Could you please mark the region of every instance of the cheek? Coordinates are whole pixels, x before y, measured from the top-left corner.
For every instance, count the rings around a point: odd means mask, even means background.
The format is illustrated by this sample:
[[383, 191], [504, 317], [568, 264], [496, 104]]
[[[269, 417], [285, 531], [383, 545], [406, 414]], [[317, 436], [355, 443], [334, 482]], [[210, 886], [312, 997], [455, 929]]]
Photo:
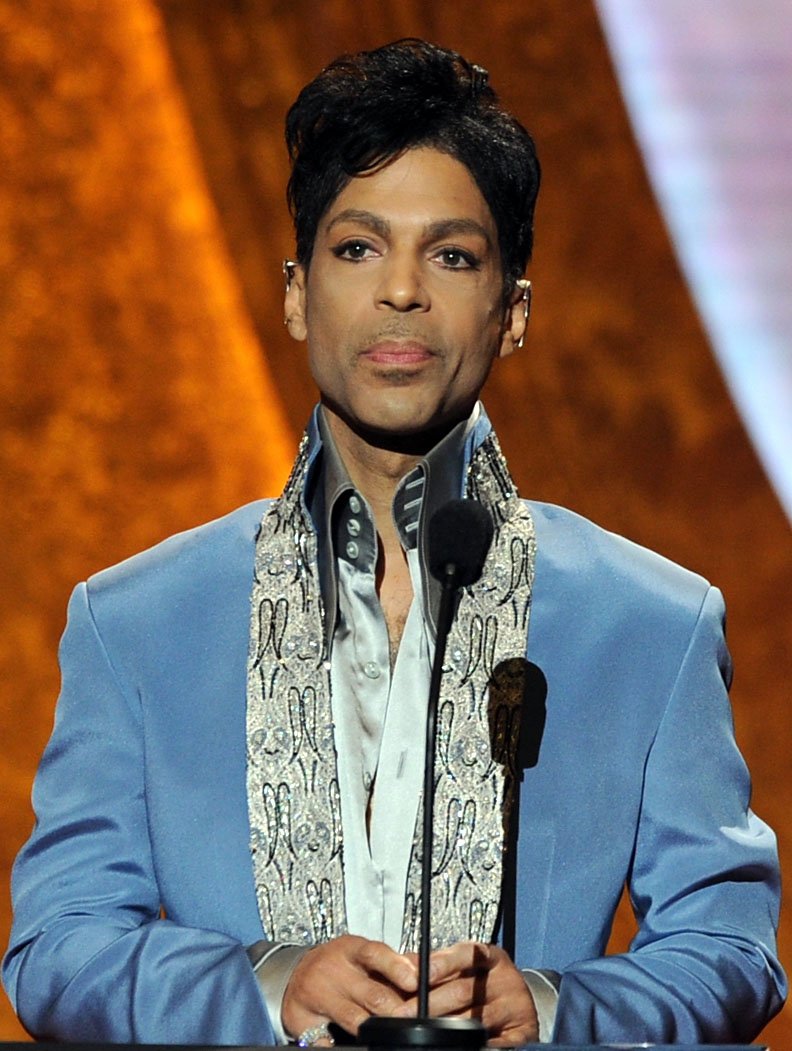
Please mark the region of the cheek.
[[355, 299], [350, 296], [340, 303], [338, 297], [327, 293], [323, 288], [306, 297], [306, 317], [309, 344], [313, 343], [322, 354], [331, 354], [346, 342], [349, 331], [354, 328], [353, 315]]
[[499, 350], [502, 333], [500, 314], [482, 310], [480, 314], [468, 318], [467, 324], [458, 329], [461, 345], [465, 348], [460, 365], [468, 373], [486, 373]]
[[342, 330], [338, 320], [322, 317], [317, 319], [309, 326], [307, 344], [307, 358], [310, 371], [318, 387], [325, 392], [340, 392], [346, 385], [350, 377], [349, 356], [344, 349], [348, 344], [348, 333]]

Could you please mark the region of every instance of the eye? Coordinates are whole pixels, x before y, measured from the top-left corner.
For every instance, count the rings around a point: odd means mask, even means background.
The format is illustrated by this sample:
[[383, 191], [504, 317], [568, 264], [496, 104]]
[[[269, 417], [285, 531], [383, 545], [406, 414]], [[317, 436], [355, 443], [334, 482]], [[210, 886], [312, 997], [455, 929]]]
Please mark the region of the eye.
[[448, 247], [440, 249], [436, 252], [434, 257], [447, 269], [462, 270], [471, 269], [475, 270], [479, 268], [479, 261], [473, 253], [456, 247]]
[[361, 262], [368, 258], [370, 254], [373, 254], [374, 250], [368, 242], [364, 240], [353, 238], [344, 241], [332, 249], [333, 253], [337, 258], [347, 260], [353, 262]]

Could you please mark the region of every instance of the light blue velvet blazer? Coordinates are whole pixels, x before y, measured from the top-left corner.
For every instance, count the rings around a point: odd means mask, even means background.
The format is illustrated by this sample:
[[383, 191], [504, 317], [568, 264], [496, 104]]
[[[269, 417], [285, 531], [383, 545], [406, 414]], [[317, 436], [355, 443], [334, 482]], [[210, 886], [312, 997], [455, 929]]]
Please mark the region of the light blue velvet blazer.
[[[751, 1039], [782, 1003], [785, 981], [774, 953], [779, 887], [774, 836], [748, 809], [750, 780], [735, 744], [727, 692], [731, 666], [722, 633], [722, 598], [704, 580], [564, 510], [533, 503], [538, 548], [527, 656], [546, 680], [546, 720], [537, 761], [525, 769], [520, 790], [514, 937], [517, 966], [551, 968], [563, 974], [554, 1040], [565, 1042], [728, 1042]], [[60, 655], [63, 683], [52, 737], [33, 788], [37, 826], [17, 861], [13, 881], [15, 919], [3, 979], [24, 1025], [37, 1036], [84, 1040], [232, 1044], [272, 1043], [272, 1032], [245, 948], [265, 936], [257, 908], [250, 851], [246, 789], [246, 669], [255, 536], [266, 504], [261, 501], [174, 538], [81, 584], [74, 592]], [[613, 913], [626, 880], [641, 927], [629, 954], [603, 957]]]

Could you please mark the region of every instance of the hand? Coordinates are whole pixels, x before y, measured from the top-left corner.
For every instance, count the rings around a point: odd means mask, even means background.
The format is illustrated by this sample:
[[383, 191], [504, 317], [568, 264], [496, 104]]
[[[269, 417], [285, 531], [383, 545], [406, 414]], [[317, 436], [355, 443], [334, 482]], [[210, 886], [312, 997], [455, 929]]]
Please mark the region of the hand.
[[335, 1023], [352, 1035], [357, 1035], [359, 1025], [371, 1015], [390, 1016], [417, 992], [417, 966], [415, 960], [399, 954], [385, 944], [350, 935], [344, 935], [309, 950], [296, 965], [283, 998], [281, 1017], [286, 1034], [296, 1037], [310, 1027], [329, 1021]]
[[[436, 1017], [478, 1018], [487, 1029], [489, 1045], [513, 1046], [538, 1041], [538, 1021], [534, 1001], [523, 977], [504, 950], [497, 946], [466, 941], [432, 953], [430, 960], [429, 1015]], [[409, 1016], [416, 1013], [417, 1001], [413, 997], [395, 1014]]]

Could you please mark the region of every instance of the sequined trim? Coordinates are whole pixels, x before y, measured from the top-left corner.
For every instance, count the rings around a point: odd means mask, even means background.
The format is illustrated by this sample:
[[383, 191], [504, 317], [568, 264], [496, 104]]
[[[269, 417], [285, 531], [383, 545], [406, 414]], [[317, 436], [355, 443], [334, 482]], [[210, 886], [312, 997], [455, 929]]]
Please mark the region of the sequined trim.
[[324, 648], [323, 615], [318, 577], [315, 533], [300, 500], [307, 467], [307, 441], [305, 437], [284, 492], [264, 516], [256, 546], [247, 691], [247, 784], [252, 856], [259, 909], [265, 933], [273, 941], [311, 945], [337, 936], [346, 930], [343, 884], [340, 804], [330, 700], [330, 676]]
[[[247, 783], [252, 855], [259, 910], [269, 939], [309, 945], [346, 932], [339, 791], [330, 699], [330, 672], [324, 648], [323, 618], [314, 530], [301, 502], [307, 467], [307, 441], [305, 437], [284, 493], [265, 514], [256, 546], [247, 691]], [[442, 945], [466, 939], [492, 940], [499, 906], [504, 847], [515, 782], [514, 760], [517, 747], [535, 547], [533, 525], [527, 506], [520, 502], [495, 436], [491, 433], [474, 454], [468, 471], [467, 494], [489, 506], [495, 522], [495, 536], [480, 582], [463, 592], [448, 646], [438, 713], [437, 782], [432, 882], [433, 944]], [[419, 812], [407, 881], [402, 949], [417, 949], [420, 908], [420, 857], [422, 818]]]

